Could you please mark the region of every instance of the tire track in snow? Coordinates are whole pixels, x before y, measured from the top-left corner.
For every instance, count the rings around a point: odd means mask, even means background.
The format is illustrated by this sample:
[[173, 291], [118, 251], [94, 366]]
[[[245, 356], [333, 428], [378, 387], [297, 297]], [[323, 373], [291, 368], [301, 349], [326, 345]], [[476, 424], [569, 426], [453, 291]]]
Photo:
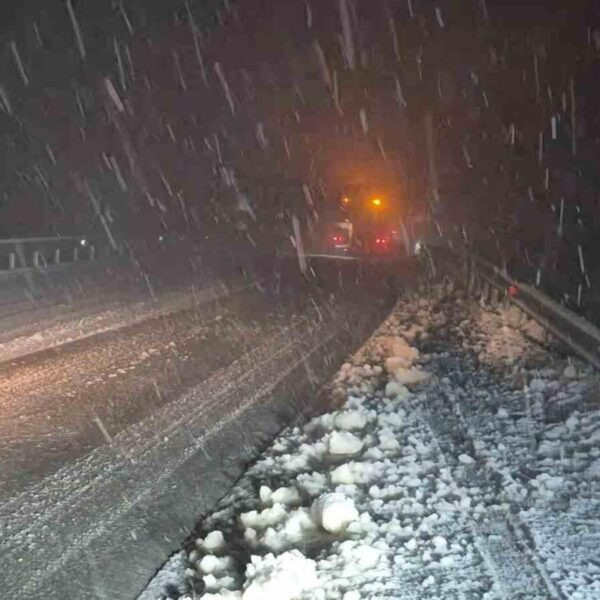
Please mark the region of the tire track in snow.
[[[473, 520], [470, 526], [476, 548], [495, 584], [495, 591], [502, 600], [561, 600], [562, 597], [553, 584], [523, 531], [517, 517], [500, 507], [488, 509], [479, 521]], [[464, 486], [477, 486], [484, 490], [492, 491], [496, 497], [500, 493], [499, 482], [503, 480], [499, 473], [492, 473], [492, 478], [482, 470], [490, 467], [476, 460], [476, 446], [468, 420], [468, 412], [462, 404], [474, 384], [468, 385], [463, 381], [459, 386], [461, 393], [448, 394], [446, 401], [440, 402], [439, 392], [430, 397], [425, 391], [414, 415], [430, 432], [443, 461], [451, 467], [460, 466], [459, 456], [464, 453], [475, 456], [475, 463], [463, 471], [461, 481], [456, 481], [456, 471], [452, 469], [455, 482]], [[472, 368], [462, 364], [454, 348], [442, 340], [443, 345], [448, 346], [447, 351], [453, 358], [462, 373], [466, 371], [473, 375]]]
[[507, 513], [499, 511], [487, 515], [482, 523], [476, 523], [473, 527], [475, 544], [492, 576], [503, 599], [508, 600], [559, 600], [560, 597], [546, 576], [539, 570], [540, 566], [532, 550], [526, 543], [525, 538], [517, 535], [514, 526], [514, 522]]
[[[514, 516], [507, 511], [497, 509], [488, 512], [480, 522], [475, 522], [470, 526], [476, 546], [502, 600], [561, 600], [561, 596], [552, 583]], [[452, 465], [458, 464], [457, 456], [465, 450], [457, 447], [455, 440], [450, 436], [449, 431], [459, 432], [465, 443], [472, 446], [472, 440], [465, 434], [459, 418], [454, 415], [448, 415], [443, 419], [434, 417], [431, 413], [421, 410], [416, 416], [429, 429], [437, 447], [447, 464]], [[476, 471], [469, 474], [469, 483], [487, 487], [492, 482]]]

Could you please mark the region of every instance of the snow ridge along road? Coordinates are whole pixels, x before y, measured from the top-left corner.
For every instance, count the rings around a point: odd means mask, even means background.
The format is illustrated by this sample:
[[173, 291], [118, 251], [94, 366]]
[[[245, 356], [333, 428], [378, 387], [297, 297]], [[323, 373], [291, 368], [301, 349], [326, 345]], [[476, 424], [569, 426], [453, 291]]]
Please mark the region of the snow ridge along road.
[[600, 597], [600, 447], [600, 414], [597, 374], [547, 339], [543, 331], [514, 307], [484, 307], [453, 290], [439, 286], [399, 304], [389, 319], [337, 375], [333, 395], [343, 401], [339, 409], [285, 431], [248, 471], [233, 491], [203, 520], [185, 548], [169, 562], [140, 600], [178, 596], [206, 600], [596, 600]]

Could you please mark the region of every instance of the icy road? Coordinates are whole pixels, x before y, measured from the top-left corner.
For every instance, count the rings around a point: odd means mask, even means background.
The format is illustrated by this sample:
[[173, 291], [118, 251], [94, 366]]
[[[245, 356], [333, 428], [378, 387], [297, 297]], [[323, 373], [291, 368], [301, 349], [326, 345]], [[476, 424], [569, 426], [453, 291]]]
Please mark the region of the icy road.
[[161, 570], [141, 598], [180, 597], [208, 600], [543, 600], [551, 599], [596, 600], [600, 597], [600, 409], [598, 402], [598, 376], [583, 364], [560, 352], [536, 325], [508, 307], [485, 308], [455, 292], [439, 288], [401, 302], [366, 345], [339, 372], [330, 391], [340, 408], [285, 431], [248, 471], [213, 513], [206, 516], [182, 551]]

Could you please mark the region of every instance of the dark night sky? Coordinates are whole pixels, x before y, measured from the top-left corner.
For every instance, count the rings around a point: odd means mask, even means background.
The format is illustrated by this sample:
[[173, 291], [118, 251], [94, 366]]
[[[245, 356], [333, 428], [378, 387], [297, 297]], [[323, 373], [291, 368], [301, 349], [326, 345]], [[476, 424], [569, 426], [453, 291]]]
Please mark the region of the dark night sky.
[[[578, 1], [486, 0], [490, 21], [484, 21], [481, 0], [413, 1], [417, 18], [410, 19], [406, 2], [355, 0], [351, 26], [358, 68], [349, 70], [339, 40], [341, 29], [338, 0], [311, 1], [312, 23], [307, 19], [306, 1], [240, 0], [226, 4], [222, 0], [189, 2], [207, 81], [202, 74], [185, 2], [131, 0], [124, 3], [125, 14], [111, 0], [74, 1], [87, 53], [85, 62], [79, 55], [71, 23], [63, 0], [1, 4], [3, 51], [0, 55], [4, 112], [0, 112], [0, 223], [2, 235], [33, 235], [98, 229], [98, 220], [89, 189], [124, 237], [144, 236], [161, 229], [215, 230], [224, 236], [235, 223], [245, 196], [257, 216], [257, 236], [286, 238], [291, 212], [311, 212], [345, 182], [373, 181], [402, 197], [403, 205], [429, 210], [432, 184], [422, 121], [427, 110], [434, 114], [441, 203], [438, 218], [455, 220], [484, 234], [482, 243], [502, 234], [501, 251], [522, 256], [525, 243], [531, 256], [545, 255], [553, 248], [557, 201], [567, 196], [566, 216], [574, 223], [566, 256], [596, 233], [577, 229], [578, 213], [592, 223], [597, 200], [593, 193], [599, 154], [592, 98], [597, 91], [598, 56], [593, 29], [599, 26], [597, 2]], [[578, 154], [572, 157], [570, 78], [575, 82]], [[240, 176], [238, 189], [225, 183], [217, 166], [227, 162]], [[108, 94], [104, 78], [109, 77], [126, 110], [121, 114]], [[306, 183], [316, 204], [308, 206], [300, 185], [284, 187], [281, 181]], [[9, 41], [14, 39], [29, 82], [25, 85]], [[553, 115], [558, 123], [556, 140], [550, 134]], [[545, 139], [541, 164], [539, 160], [539, 134]], [[434, 8], [439, 6], [446, 22], [439, 24]], [[399, 45], [392, 44], [390, 15]], [[37, 22], [43, 43], [34, 35], [33, 22]], [[523, 197], [536, 200], [524, 210]], [[224, 90], [229, 87], [235, 115]], [[397, 99], [400, 84], [406, 105]]]

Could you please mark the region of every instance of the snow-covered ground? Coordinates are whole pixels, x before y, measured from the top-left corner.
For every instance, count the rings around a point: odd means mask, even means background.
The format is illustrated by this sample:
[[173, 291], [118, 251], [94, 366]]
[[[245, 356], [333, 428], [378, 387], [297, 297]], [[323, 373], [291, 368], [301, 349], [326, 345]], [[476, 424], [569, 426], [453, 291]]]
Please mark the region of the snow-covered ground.
[[600, 598], [600, 417], [597, 376], [585, 364], [549, 349], [543, 331], [514, 308], [485, 308], [453, 291], [437, 287], [427, 294], [404, 300], [361, 350], [340, 370], [331, 392], [340, 402], [340, 409], [284, 431], [215, 510], [201, 522], [196, 539], [170, 561], [141, 598], [178, 597], [209, 600], [381, 600], [385, 599], [528, 600], [556, 599], [593, 600]]
[[190, 309], [201, 303], [212, 301], [244, 290], [247, 286], [240, 285], [227, 287], [221, 283], [216, 283], [203, 288], [185, 288], [175, 291], [165, 292], [145, 300], [132, 298], [108, 303], [100, 308], [97, 303], [74, 305], [58, 305], [40, 309], [33, 314], [24, 329], [31, 329], [31, 322], [35, 323], [35, 333], [19, 334], [19, 327], [11, 328], [11, 318], [0, 320], [3, 330], [0, 336], [0, 362], [13, 360], [22, 356], [56, 347], [103, 333], [134, 325], [143, 321]]

